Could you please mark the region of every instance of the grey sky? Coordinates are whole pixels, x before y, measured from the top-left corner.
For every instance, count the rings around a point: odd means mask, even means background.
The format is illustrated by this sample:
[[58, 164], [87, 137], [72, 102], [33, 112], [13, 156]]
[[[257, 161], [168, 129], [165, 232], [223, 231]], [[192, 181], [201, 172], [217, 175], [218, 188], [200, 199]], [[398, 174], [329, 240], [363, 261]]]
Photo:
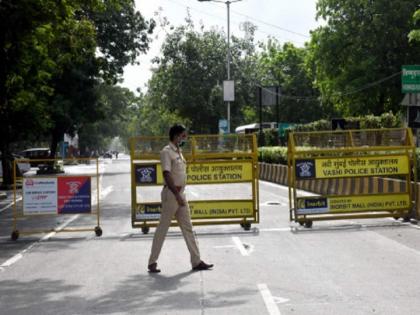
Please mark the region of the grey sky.
[[[240, 30], [241, 22], [250, 21], [257, 26], [256, 39], [262, 41], [271, 36], [283, 43], [287, 41], [293, 42], [297, 46], [303, 46], [303, 43], [309, 39], [309, 31], [316, 28], [319, 24], [315, 19], [316, 9], [316, 0], [297, 0], [293, 1], [279, 0], [242, 0], [241, 2], [231, 3], [231, 34], [238, 36], [243, 36], [244, 32]], [[166, 16], [171, 24], [175, 26], [183, 24], [189, 7], [194, 24], [198, 26], [200, 21], [208, 28], [215, 26], [227, 30], [227, 12], [225, 4], [212, 2], [200, 2], [196, 0], [136, 0], [136, 7], [146, 19], [155, 18], [154, 13], [161, 8], [162, 16]], [[140, 66], [126, 66], [122, 86], [128, 87], [134, 92], [139, 86], [143, 91], [147, 82], [151, 75], [151, 59], [160, 54], [160, 47], [165, 36], [163, 31], [158, 25], [153, 36], [153, 42], [148, 53], [139, 57]]]

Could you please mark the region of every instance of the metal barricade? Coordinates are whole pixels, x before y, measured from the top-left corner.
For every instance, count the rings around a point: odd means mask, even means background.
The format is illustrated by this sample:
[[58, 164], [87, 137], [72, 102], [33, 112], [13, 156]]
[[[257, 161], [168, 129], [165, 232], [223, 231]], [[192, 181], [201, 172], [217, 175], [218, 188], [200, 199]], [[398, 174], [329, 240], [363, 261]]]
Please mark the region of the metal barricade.
[[[319, 220], [328, 220], [389, 217], [403, 218], [417, 217], [416, 208], [417, 185], [411, 183], [417, 181], [416, 170], [416, 155], [411, 128], [396, 128], [394, 129], [379, 129], [309, 132], [293, 132], [289, 134], [288, 151], [288, 172], [290, 219], [308, 227], [312, 227], [312, 221]], [[328, 193], [323, 195], [303, 196], [299, 194], [298, 187], [313, 187], [317, 185], [328, 187]], [[380, 187], [386, 185], [389, 178], [399, 182], [398, 188], [388, 191]]]
[[[19, 159], [14, 161], [13, 170], [14, 201], [13, 206], [13, 223], [11, 236], [12, 240], [17, 240], [21, 234], [31, 234], [49, 232], [67, 232], [94, 231], [97, 236], [102, 236], [102, 231], [100, 224], [100, 202], [99, 163], [97, 158], [83, 158], [82, 160], [72, 159]], [[18, 221], [23, 218], [36, 221], [49, 216], [58, 216], [60, 215], [83, 215], [96, 217], [96, 226], [92, 227], [67, 227], [63, 226], [57, 229], [46, 229], [40, 228], [18, 229]], [[18, 163], [30, 163], [32, 169], [18, 177], [16, 167]], [[18, 181], [22, 186], [22, 194], [21, 198], [17, 199]], [[80, 161], [84, 167], [76, 169], [72, 168], [72, 164], [76, 168]], [[64, 173], [64, 164], [68, 165]], [[68, 223], [74, 220], [77, 217], [73, 217]], [[31, 222], [24, 225], [35, 225]], [[91, 160], [96, 164], [90, 164]]]
[[[258, 174], [257, 147], [255, 135], [198, 135], [190, 136], [187, 144], [182, 150], [183, 154], [187, 161], [187, 192], [193, 225], [230, 224], [240, 224], [245, 230], [249, 230], [252, 223], [259, 223], [258, 188]], [[160, 151], [168, 142], [168, 137], [135, 137], [130, 139], [131, 173], [132, 201], [132, 227], [141, 228], [144, 234], [148, 233], [150, 227], [157, 226], [161, 210], [160, 192], [163, 184], [163, 176], [160, 163]], [[214, 195], [225, 195], [221, 200]], [[237, 192], [233, 195], [229, 194], [229, 190]], [[177, 225], [174, 220], [171, 225]]]

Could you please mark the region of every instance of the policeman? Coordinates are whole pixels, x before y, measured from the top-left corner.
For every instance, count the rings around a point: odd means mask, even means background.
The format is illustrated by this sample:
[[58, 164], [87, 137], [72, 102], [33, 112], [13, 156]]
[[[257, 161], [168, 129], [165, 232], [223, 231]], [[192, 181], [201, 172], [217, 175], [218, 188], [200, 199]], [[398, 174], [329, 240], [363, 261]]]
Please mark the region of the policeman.
[[187, 246], [190, 253], [190, 257], [193, 270], [206, 270], [212, 268], [214, 264], [207, 264], [201, 260], [199, 251], [193, 231], [189, 208], [185, 193], [186, 179], [186, 162], [183, 156], [180, 148], [185, 144], [187, 137], [186, 128], [182, 125], [176, 124], [170, 128], [169, 135], [170, 141], [168, 145], [164, 147], [160, 153], [161, 164], [164, 180], [164, 186], [161, 194], [162, 208], [160, 220], [159, 224], [154, 235], [148, 267], [149, 272], [154, 273], [161, 272], [157, 267], [157, 260], [159, 255], [173, 216], [175, 216], [183, 234]]

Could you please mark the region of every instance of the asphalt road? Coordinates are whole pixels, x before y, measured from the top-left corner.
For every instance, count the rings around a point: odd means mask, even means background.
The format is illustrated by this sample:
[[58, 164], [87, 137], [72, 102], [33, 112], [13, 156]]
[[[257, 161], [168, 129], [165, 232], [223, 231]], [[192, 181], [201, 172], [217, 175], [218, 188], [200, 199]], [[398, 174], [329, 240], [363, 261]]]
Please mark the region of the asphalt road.
[[[12, 218], [10, 209], [3, 201], [0, 212], [0, 314], [184, 314], [270, 314], [419, 314], [420, 307], [420, 231], [418, 226], [388, 219], [316, 222], [311, 230], [290, 222], [286, 187], [260, 181], [260, 209], [261, 221], [246, 232], [236, 225], [200, 226], [195, 227], [203, 260], [216, 264], [213, 271], [191, 272], [188, 252], [178, 227], [171, 228], [159, 261], [162, 273], [153, 276], [147, 272], [147, 262], [154, 230], [148, 236], [131, 228], [129, 160], [120, 159], [101, 162], [101, 202], [103, 235], [97, 238], [93, 232], [52, 233], [21, 236], [16, 243], [10, 240]], [[95, 217], [71, 216], [29, 218], [19, 221], [19, 229], [33, 227], [96, 226]], [[228, 193], [233, 196], [245, 193], [241, 188], [236, 188]]]

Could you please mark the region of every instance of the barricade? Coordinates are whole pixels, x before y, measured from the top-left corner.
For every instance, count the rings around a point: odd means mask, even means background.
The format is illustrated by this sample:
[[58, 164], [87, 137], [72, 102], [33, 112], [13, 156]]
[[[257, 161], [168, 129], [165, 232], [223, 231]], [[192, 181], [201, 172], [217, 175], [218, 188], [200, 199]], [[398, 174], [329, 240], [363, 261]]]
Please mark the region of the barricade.
[[[258, 163], [256, 138], [253, 134], [241, 135], [231, 134], [233, 135], [198, 135], [190, 136], [187, 144], [182, 150], [187, 163], [187, 196], [190, 208], [193, 225], [234, 224], [240, 224], [245, 230], [249, 230], [252, 223], [259, 223], [258, 188]], [[161, 210], [160, 192], [163, 185], [163, 176], [160, 163], [160, 151], [169, 142], [167, 137], [135, 137], [130, 139], [132, 202], [132, 228], [141, 228], [144, 234], [149, 233], [149, 228], [157, 226]], [[214, 197], [218, 197], [214, 195], [223, 195], [222, 199]], [[172, 221], [172, 225], [176, 225], [176, 221]], [[235, 191], [237, 195], [228, 192]]]
[[[411, 185], [416, 182], [416, 155], [411, 128], [396, 128], [394, 129], [380, 129], [310, 132], [295, 132], [289, 134], [288, 153], [288, 173], [290, 220], [297, 222], [310, 228], [315, 220], [329, 220], [389, 217], [410, 219], [418, 217], [417, 202], [417, 185]], [[298, 188], [316, 192], [317, 187], [324, 187], [317, 196], [298, 196]], [[399, 185], [390, 184], [391, 180]]]
[[[102, 236], [102, 230], [100, 226], [99, 183], [99, 162], [97, 158], [83, 158], [83, 160], [71, 159], [19, 159], [14, 161], [13, 168], [14, 204], [13, 205], [13, 224], [11, 236], [12, 240], [17, 240], [20, 235], [50, 232], [67, 232], [94, 231], [97, 236]], [[18, 221], [23, 218], [36, 221], [49, 216], [72, 215], [76, 214], [96, 217], [96, 226], [92, 227], [63, 227], [56, 229], [18, 229]], [[32, 166], [30, 170], [22, 175], [18, 176], [16, 168], [17, 163], [30, 163]], [[17, 197], [17, 188], [18, 181], [22, 186], [22, 203]], [[83, 166], [78, 166], [79, 162], [83, 162]], [[64, 164], [68, 165], [64, 172]], [[91, 165], [92, 160], [97, 165]]]

